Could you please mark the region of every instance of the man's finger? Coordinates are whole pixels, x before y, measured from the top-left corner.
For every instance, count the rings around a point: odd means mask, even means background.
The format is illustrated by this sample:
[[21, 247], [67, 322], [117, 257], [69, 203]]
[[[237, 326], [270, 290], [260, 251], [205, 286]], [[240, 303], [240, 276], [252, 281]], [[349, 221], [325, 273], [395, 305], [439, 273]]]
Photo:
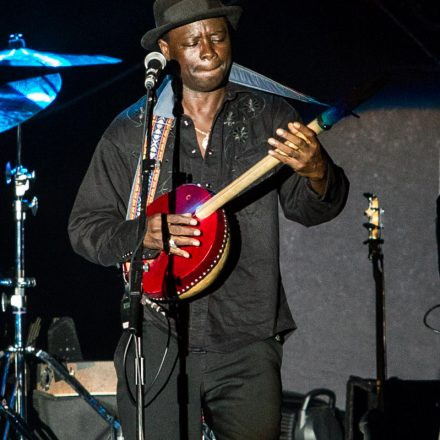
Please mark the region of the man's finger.
[[191, 214], [170, 214], [167, 216], [167, 220], [170, 225], [172, 224], [183, 225], [191, 225], [195, 226], [199, 223], [198, 222], [197, 220], [193, 218]]
[[[273, 138], [269, 138], [268, 143], [274, 147], [282, 155], [286, 155], [286, 156], [295, 158], [299, 157], [300, 153], [300, 149], [297, 145], [293, 144], [289, 141], [286, 141], [285, 143], [279, 141]], [[290, 145], [287, 145], [287, 142], [289, 142]], [[290, 146], [293, 145], [293, 147]]]
[[201, 231], [199, 229], [191, 227], [173, 224], [172, 223], [169, 227], [169, 229], [170, 235], [185, 236], [190, 236], [188, 237], [195, 236], [199, 236], [201, 235]]
[[295, 169], [299, 168], [300, 162], [297, 157], [289, 156], [285, 153], [277, 150], [270, 150], [269, 149], [268, 154], [274, 157], [281, 162], [287, 164]]
[[169, 247], [195, 246], [197, 247], [200, 246], [200, 241], [197, 239], [189, 237], [177, 236], [173, 236], [171, 240], [174, 242], [174, 246]]
[[170, 254], [183, 257], [186, 258], [190, 258], [190, 254], [186, 251], [177, 247], [173, 247], [169, 249], [169, 254]]
[[288, 127], [292, 132], [298, 136], [303, 138], [306, 142], [310, 142], [311, 139], [315, 138], [316, 134], [316, 133], [305, 125], [298, 122], [290, 122], [289, 124], [288, 122]]

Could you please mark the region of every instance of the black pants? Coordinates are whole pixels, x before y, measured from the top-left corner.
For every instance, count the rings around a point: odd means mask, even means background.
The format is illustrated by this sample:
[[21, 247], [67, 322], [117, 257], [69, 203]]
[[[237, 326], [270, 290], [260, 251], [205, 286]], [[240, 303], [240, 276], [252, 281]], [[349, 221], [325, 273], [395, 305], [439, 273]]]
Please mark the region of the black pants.
[[[205, 418], [218, 440], [270, 440], [279, 438], [281, 412], [281, 389], [280, 370], [282, 358], [282, 345], [273, 338], [251, 344], [229, 353], [191, 352], [184, 358], [178, 355], [177, 341], [171, 337], [170, 347], [160, 375], [146, 395], [144, 416], [146, 440], [201, 440], [201, 411], [202, 407]], [[121, 420], [125, 440], [136, 440], [136, 408], [130, 397], [126, 384], [123, 366], [123, 353], [129, 336], [125, 333], [120, 339], [115, 355], [115, 364], [118, 378], [117, 399], [119, 416]], [[159, 368], [168, 336], [162, 331], [151, 325], [144, 322], [143, 339], [143, 351], [146, 367], [146, 387], [149, 388]], [[127, 366], [127, 374], [132, 395], [136, 395], [133, 377], [133, 362], [134, 344], [130, 345]]]

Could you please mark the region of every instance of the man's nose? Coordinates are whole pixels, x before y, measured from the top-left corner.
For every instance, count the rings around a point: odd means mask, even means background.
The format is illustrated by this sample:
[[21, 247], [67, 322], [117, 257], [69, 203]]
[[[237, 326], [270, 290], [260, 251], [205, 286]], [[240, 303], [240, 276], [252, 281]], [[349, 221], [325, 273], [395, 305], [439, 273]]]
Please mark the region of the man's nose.
[[203, 39], [201, 43], [201, 48], [200, 55], [201, 59], [205, 60], [209, 60], [215, 57], [216, 55], [212, 42], [206, 39]]

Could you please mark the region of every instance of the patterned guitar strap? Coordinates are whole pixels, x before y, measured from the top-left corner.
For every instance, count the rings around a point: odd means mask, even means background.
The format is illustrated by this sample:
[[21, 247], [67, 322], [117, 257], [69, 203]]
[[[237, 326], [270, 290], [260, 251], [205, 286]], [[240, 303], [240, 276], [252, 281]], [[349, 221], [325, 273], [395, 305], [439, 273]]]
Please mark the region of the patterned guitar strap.
[[[149, 174], [147, 206], [151, 204], [154, 199], [156, 192], [160, 174], [160, 168], [163, 158], [167, 141], [175, 119], [156, 115], [154, 115], [152, 121], [151, 141], [150, 154], [150, 158], [155, 164], [153, 172]], [[128, 221], [136, 218], [140, 215], [141, 195], [141, 169], [142, 163], [140, 157], [131, 190], [126, 217]], [[123, 276], [126, 283], [128, 283], [128, 276], [130, 269], [130, 263], [126, 261], [123, 265]], [[147, 139], [144, 144], [142, 158], [145, 159], [147, 152]]]

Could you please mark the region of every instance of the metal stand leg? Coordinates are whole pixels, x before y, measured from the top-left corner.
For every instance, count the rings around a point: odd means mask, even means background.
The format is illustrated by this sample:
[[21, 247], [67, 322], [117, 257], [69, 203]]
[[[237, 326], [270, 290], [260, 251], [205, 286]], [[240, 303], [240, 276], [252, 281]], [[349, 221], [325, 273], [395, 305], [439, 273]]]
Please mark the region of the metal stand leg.
[[27, 348], [28, 353], [52, 367], [56, 374], [60, 375], [66, 383], [68, 383], [79, 395], [95, 412], [109, 424], [111, 425], [117, 434], [117, 439], [122, 439], [121, 423], [109, 412], [105, 406], [101, 404], [98, 400], [89, 393], [86, 389], [74, 376], [70, 375], [68, 371], [63, 365], [50, 355], [42, 350], [35, 351], [33, 348]]
[[[21, 354], [22, 362], [26, 356], [30, 356], [49, 365], [54, 370], [56, 374], [62, 377], [65, 382], [69, 384], [88, 405], [102, 418], [111, 426], [118, 440], [123, 440], [121, 425], [117, 418], [111, 414], [109, 410], [87, 391], [85, 387], [73, 376], [70, 375], [68, 370], [59, 362], [49, 354], [41, 350], [36, 350], [32, 347], [26, 347]], [[18, 412], [10, 409], [13, 405], [16, 398], [15, 390], [19, 388], [17, 379], [9, 404], [4, 397], [6, 386], [2, 383], [2, 392], [0, 413], [4, 414], [7, 418], [7, 422], [3, 434], [3, 439], [8, 439], [9, 430], [11, 425], [18, 433], [20, 438], [24, 438], [33, 440], [38, 438], [33, 435], [25, 418], [21, 416]], [[16, 357], [16, 353], [12, 351], [4, 354], [6, 361], [2, 382], [6, 382], [7, 373], [10, 369], [12, 354]]]
[[[39, 440], [29, 429], [24, 419], [20, 417], [20, 416], [10, 409], [5, 399], [3, 399], [0, 404], [0, 413], [5, 415], [16, 431], [22, 436], [27, 439], [32, 440]], [[8, 437], [8, 432], [5, 432], [5, 436]]]

